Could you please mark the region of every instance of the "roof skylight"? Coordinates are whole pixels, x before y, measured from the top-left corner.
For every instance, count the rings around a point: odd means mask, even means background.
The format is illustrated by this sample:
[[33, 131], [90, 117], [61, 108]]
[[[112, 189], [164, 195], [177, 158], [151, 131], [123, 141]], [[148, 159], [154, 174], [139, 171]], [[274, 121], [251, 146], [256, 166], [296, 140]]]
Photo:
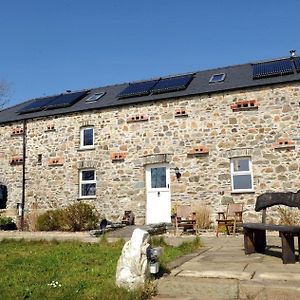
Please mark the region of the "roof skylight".
[[91, 102], [95, 102], [105, 95], [107, 93], [103, 92], [101, 92], [93, 94], [86, 99], [86, 102], [90, 103]]
[[212, 83], [221, 82], [225, 80], [226, 74], [224, 73], [221, 73], [217, 74], [213, 74], [210, 79], [209, 82], [210, 83]]

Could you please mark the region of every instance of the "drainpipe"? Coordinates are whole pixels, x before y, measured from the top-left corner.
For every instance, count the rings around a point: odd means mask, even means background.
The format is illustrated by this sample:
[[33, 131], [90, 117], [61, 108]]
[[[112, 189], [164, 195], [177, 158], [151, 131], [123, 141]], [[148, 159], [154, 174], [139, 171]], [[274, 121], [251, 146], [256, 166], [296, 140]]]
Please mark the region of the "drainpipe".
[[21, 229], [23, 232], [24, 228], [24, 220], [25, 202], [25, 179], [26, 161], [26, 138], [27, 124], [25, 119], [23, 122], [23, 162], [22, 181], [22, 193], [21, 212]]

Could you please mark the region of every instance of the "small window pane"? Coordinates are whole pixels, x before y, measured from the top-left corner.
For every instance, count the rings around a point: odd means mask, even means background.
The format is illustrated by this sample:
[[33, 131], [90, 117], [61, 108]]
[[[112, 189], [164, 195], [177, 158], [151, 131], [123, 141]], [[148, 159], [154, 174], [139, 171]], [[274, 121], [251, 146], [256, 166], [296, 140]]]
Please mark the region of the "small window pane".
[[235, 160], [234, 161], [234, 170], [235, 172], [240, 171], [247, 171], [251, 170], [249, 168], [249, 159], [237, 159]]
[[88, 170], [86, 171], [82, 171], [82, 181], [93, 180], [95, 179], [95, 171], [93, 170]]
[[151, 168], [151, 188], [165, 188], [166, 186], [166, 169], [165, 167], [161, 167], [159, 168]]
[[251, 175], [234, 175], [233, 178], [233, 186], [234, 190], [251, 190], [252, 188], [252, 184]]
[[94, 183], [90, 184], [82, 184], [81, 189], [82, 189], [81, 191], [81, 195], [84, 196], [95, 196], [96, 194], [96, 184]]
[[87, 128], [89, 129], [84, 129], [83, 136], [83, 145], [86, 146], [90, 146], [94, 144], [93, 141], [93, 128]]

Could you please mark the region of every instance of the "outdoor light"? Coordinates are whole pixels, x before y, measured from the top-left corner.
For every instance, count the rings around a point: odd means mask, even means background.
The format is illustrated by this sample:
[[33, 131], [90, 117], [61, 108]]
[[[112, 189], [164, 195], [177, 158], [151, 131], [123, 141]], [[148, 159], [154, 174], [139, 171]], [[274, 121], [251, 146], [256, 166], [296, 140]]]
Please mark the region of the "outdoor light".
[[180, 171], [178, 167], [175, 168], [175, 173], [177, 180], [179, 180], [181, 176], [181, 175]]
[[153, 274], [157, 274], [159, 271], [159, 262], [158, 260], [160, 256], [161, 256], [163, 252], [163, 248], [161, 247], [156, 247], [154, 248], [150, 246], [147, 249], [146, 253], [149, 264], [150, 273]]

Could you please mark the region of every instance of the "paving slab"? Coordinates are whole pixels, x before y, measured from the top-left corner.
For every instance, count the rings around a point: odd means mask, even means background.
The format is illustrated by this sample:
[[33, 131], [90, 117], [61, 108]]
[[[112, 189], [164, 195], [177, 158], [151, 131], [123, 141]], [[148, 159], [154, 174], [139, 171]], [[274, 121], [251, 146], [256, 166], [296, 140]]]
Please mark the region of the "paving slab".
[[[218, 268], [216, 268], [216, 263], [211, 261], [206, 261], [205, 259], [202, 263], [200, 260], [195, 260], [193, 259], [178, 267], [179, 270], [184, 271], [182, 270], [197, 271], [207, 271], [219, 269], [221, 271], [225, 270], [237, 272], [242, 272], [246, 269], [247, 265], [247, 262], [243, 263], [223, 262], [221, 266]], [[255, 270], [254, 271], [249, 269], [247, 272], [254, 272]]]
[[280, 282], [276, 281], [275, 283], [272, 281], [255, 281], [241, 281], [239, 284], [239, 299], [244, 300], [248, 299], [255, 300], [299, 300], [300, 296], [300, 289], [299, 282], [297, 283], [290, 284], [285, 281]]
[[248, 272], [242, 272], [227, 270], [216, 270], [200, 271], [196, 271], [188, 270], [182, 271], [177, 274], [178, 277], [188, 277], [207, 278], [211, 278], [228, 279], [249, 280], [253, 277], [254, 273]]
[[212, 300], [220, 300], [237, 299], [238, 291], [238, 280], [230, 279], [219, 279], [203, 278], [200, 280], [197, 278], [188, 278], [188, 280], [185, 280], [181, 277], [169, 277], [162, 279], [163, 284], [158, 284], [158, 292], [161, 297], [176, 297], [179, 299], [183, 299], [188, 297], [191, 299]]
[[262, 262], [258, 263], [249, 263], [245, 269], [246, 270], [251, 272], [255, 271], [257, 273], [299, 273], [300, 275], [300, 265], [299, 263], [293, 264], [283, 264], [281, 260], [282, 259], [277, 259], [273, 261], [267, 260], [262, 260]]

